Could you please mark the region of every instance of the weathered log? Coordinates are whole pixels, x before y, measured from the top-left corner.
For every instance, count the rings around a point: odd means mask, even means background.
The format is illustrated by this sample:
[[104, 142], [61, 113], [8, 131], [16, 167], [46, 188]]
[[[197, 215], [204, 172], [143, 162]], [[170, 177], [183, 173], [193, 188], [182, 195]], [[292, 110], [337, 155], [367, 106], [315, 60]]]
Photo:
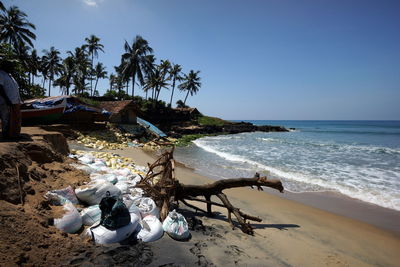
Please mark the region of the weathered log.
[[[186, 205], [197, 210], [203, 210], [195, 206], [189, 204], [184, 200], [189, 200], [207, 203], [207, 213], [212, 216], [212, 205], [226, 208], [228, 212], [228, 221], [234, 229], [233, 222], [231, 218], [231, 213], [233, 213], [237, 219], [238, 222], [241, 226], [241, 230], [245, 233], [252, 235], [254, 232], [250, 224], [245, 221], [248, 220], [262, 222], [260, 218], [246, 214], [242, 212], [231, 204], [227, 196], [222, 191], [226, 189], [250, 186], [256, 186], [259, 190], [263, 190], [262, 186], [270, 187], [278, 190], [282, 193], [284, 189], [281, 182], [281, 181], [273, 179], [271, 180], [266, 177], [260, 177], [257, 173], [254, 178], [243, 178], [219, 180], [211, 184], [199, 185], [187, 185], [179, 183], [175, 192], [175, 200], [183, 202]], [[222, 204], [211, 201], [211, 196], [214, 195], [221, 200]], [[203, 200], [196, 197], [202, 196], [206, 199]]]
[[282, 193], [284, 189], [280, 180], [272, 179], [267, 179], [267, 177], [261, 177], [257, 174], [252, 178], [238, 178], [219, 180], [215, 182], [210, 184], [200, 185], [189, 185], [181, 184], [177, 189], [176, 195], [178, 196], [183, 195], [195, 197], [197, 196], [216, 195], [226, 189], [235, 188], [240, 187], [255, 186], [262, 191], [262, 186], [270, 187], [278, 190]]
[[[173, 150], [164, 153], [155, 163], [149, 165], [149, 170], [147, 174], [137, 186], [142, 188], [148, 196], [152, 197], [161, 208], [160, 216], [161, 220], [165, 219], [170, 209], [170, 205], [172, 201], [181, 202], [192, 209], [203, 211], [212, 217], [212, 205], [226, 208], [228, 212], [228, 221], [234, 229], [234, 224], [230, 214], [234, 214], [244, 233], [252, 235], [254, 232], [252, 227], [247, 220], [261, 222], [261, 218], [249, 215], [241, 211], [232, 205], [228, 198], [222, 191], [227, 189], [240, 187], [255, 186], [259, 190], [263, 190], [263, 187], [270, 187], [282, 192], [284, 189], [281, 181], [274, 179], [269, 179], [266, 177], [261, 177], [258, 173], [252, 178], [239, 178], [219, 180], [213, 183], [202, 185], [186, 185], [181, 183], [176, 179], [174, 170], [175, 166], [173, 158]], [[187, 202], [187, 200], [205, 203], [207, 212], [200, 208]], [[213, 195], [220, 199], [221, 203], [210, 200]], [[204, 199], [198, 198], [203, 196]]]

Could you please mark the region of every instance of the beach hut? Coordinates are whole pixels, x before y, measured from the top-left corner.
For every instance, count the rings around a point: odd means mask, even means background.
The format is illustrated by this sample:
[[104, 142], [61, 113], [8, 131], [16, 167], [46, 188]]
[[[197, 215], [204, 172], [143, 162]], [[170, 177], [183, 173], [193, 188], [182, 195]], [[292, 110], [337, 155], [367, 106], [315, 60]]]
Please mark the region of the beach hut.
[[137, 123], [137, 113], [138, 109], [137, 107], [132, 100], [126, 100], [122, 101], [107, 101], [101, 102], [99, 106], [104, 109], [110, 112], [111, 112], [111, 114], [109, 118], [109, 121], [115, 123], [120, 123], [133, 124]]

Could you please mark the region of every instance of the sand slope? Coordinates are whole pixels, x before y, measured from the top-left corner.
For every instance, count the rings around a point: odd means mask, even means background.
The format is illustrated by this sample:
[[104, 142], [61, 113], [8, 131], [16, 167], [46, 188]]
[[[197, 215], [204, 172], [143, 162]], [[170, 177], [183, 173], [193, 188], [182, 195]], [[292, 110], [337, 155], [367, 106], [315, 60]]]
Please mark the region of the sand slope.
[[[225, 191], [233, 204], [250, 214], [259, 216], [263, 219], [263, 223], [255, 223], [256, 233], [254, 237], [243, 234], [238, 228], [232, 231], [226, 220], [226, 213], [224, 209], [213, 209], [219, 214], [214, 218], [199, 216], [207, 230], [192, 231], [193, 237], [190, 241], [185, 243], [174, 241], [165, 235], [163, 239], [153, 244], [155, 249], [154, 254], [157, 260], [153, 264], [165, 264], [172, 261], [175, 255], [165, 252], [166, 247], [173, 246], [173, 250], [182, 258], [186, 257], [186, 265], [194, 260], [193, 264], [208, 264], [212, 263], [219, 266], [227, 265], [264, 266], [358, 266], [400, 266], [400, 240], [398, 236], [365, 223], [330, 213], [276, 196], [245, 188], [239, 188]], [[199, 184], [213, 182], [208, 178], [198, 175], [188, 168], [178, 167], [175, 173], [182, 183]], [[149, 154], [137, 149], [126, 149], [116, 152], [122, 155], [132, 157], [143, 165], [154, 160]], [[184, 212], [187, 218], [191, 218], [192, 212]]]

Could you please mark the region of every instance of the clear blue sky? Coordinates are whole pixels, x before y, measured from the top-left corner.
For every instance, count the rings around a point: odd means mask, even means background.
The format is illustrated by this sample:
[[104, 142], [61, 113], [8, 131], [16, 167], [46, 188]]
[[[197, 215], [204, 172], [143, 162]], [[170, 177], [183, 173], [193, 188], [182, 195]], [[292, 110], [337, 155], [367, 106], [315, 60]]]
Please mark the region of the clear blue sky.
[[[400, 0], [318, 0], [310, 1], [288, 0], [217, 0], [192, 1], [188, 0], [38, 0], [2, 0], [6, 6], [17, 5], [28, 14], [29, 20], [37, 26], [36, 48], [40, 51], [54, 46], [63, 53], [83, 44], [85, 37], [94, 34], [101, 38], [106, 54], [100, 54], [98, 60], [104, 63], [109, 71], [119, 63], [125, 39], [131, 42], [138, 33], [148, 40], [158, 59], [167, 59], [183, 66], [184, 73], [192, 69], [201, 71], [202, 87], [196, 96], [188, 98], [187, 104], [198, 107], [204, 114], [232, 119], [400, 119]], [[104, 93], [108, 86], [108, 81], [104, 80], [99, 85], [100, 93]], [[165, 101], [171, 92], [166, 91], [160, 95]], [[184, 94], [177, 94], [175, 101], [183, 98]]]

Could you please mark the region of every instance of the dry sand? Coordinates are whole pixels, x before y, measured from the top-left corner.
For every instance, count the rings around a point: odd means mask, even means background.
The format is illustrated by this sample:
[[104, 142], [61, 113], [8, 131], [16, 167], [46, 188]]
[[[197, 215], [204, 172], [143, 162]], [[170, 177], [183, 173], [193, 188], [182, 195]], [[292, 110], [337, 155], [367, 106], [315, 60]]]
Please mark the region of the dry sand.
[[[200, 213], [195, 214], [202, 221], [204, 226], [192, 232], [193, 238], [187, 242], [175, 242], [166, 235], [160, 240], [152, 244], [155, 258], [152, 265], [156, 266], [169, 263], [191, 265], [201, 265], [214, 264], [218, 266], [228, 265], [253, 266], [377, 266], [400, 266], [400, 240], [398, 234], [384, 230], [363, 222], [331, 213], [271, 194], [246, 188], [240, 188], [225, 191], [233, 204], [249, 214], [258, 216], [263, 219], [263, 223], [253, 223], [256, 230], [255, 236], [249, 236], [242, 233], [238, 228], [232, 230], [226, 220], [226, 211], [221, 208], [213, 208], [217, 215], [213, 218], [209, 218]], [[176, 172], [177, 176], [182, 183], [193, 184], [202, 184], [212, 182], [209, 178], [202, 176], [183, 166], [178, 166]], [[136, 160], [138, 164], [144, 165], [155, 160], [151, 155], [139, 149], [128, 148], [115, 152], [123, 156], [129, 156]], [[190, 209], [182, 205], [183, 212], [188, 219], [194, 214]]]

